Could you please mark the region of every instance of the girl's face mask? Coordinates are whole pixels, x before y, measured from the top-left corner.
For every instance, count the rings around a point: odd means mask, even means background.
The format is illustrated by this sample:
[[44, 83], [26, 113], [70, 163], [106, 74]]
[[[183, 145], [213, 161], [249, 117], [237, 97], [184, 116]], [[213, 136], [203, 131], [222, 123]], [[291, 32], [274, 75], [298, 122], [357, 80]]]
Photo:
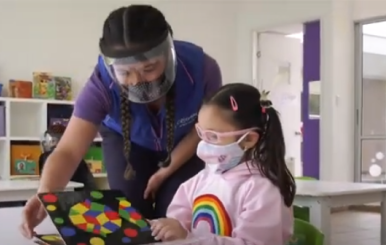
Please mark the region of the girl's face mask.
[[239, 140], [233, 143], [226, 145], [217, 145], [209, 143], [203, 140], [198, 144], [197, 151], [197, 156], [204, 161], [207, 165], [211, 172], [222, 173], [235, 167], [240, 163], [244, 155], [245, 151], [240, 147], [240, 143], [249, 133], [245, 133]]

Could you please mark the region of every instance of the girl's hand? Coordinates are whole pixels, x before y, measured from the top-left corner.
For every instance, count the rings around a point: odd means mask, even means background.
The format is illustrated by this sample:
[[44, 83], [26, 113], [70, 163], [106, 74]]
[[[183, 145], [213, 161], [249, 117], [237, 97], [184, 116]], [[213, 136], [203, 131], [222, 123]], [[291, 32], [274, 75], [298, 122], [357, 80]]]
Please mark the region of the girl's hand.
[[179, 221], [175, 219], [163, 218], [159, 219], [150, 221], [152, 233], [156, 240], [166, 241], [170, 241], [186, 239], [188, 233], [181, 225]]

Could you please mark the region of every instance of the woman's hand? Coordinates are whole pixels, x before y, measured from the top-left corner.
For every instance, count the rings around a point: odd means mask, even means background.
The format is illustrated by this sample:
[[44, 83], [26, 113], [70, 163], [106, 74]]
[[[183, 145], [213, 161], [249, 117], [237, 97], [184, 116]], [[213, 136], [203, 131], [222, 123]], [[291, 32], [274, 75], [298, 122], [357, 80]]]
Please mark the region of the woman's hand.
[[26, 204], [23, 210], [22, 220], [22, 224], [20, 226], [20, 231], [24, 237], [28, 239], [32, 239], [35, 233], [34, 234], [34, 229], [44, 220], [47, 215], [43, 205], [38, 198], [37, 195], [35, 195], [29, 199]]
[[146, 188], [144, 194], [144, 199], [148, 199], [149, 197], [154, 199], [155, 195], [156, 192], [161, 185], [169, 175], [169, 170], [168, 172], [167, 168], [160, 168], [156, 173], [151, 176], [149, 180]]
[[161, 218], [163, 219], [159, 219], [150, 221], [152, 233], [156, 240], [166, 241], [170, 241], [186, 239], [188, 232], [183, 228], [178, 220], [174, 219], [166, 218]]

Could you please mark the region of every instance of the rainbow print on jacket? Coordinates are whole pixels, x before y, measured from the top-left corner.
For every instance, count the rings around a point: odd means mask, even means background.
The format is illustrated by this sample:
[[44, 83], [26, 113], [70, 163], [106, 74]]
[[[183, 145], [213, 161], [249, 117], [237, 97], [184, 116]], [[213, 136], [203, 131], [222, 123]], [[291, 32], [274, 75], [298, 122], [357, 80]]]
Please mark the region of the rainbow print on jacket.
[[232, 224], [228, 214], [224, 206], [217, 196], [210, 194], [206, 194], [198, 197], [194, 200], [193, 207], [193, 211], [192, 228], [197, 228], [199, 223], [204, 222], [210, 227], [211, 233], [222, 236], [226, 236], [231, 237], [232, 233]]

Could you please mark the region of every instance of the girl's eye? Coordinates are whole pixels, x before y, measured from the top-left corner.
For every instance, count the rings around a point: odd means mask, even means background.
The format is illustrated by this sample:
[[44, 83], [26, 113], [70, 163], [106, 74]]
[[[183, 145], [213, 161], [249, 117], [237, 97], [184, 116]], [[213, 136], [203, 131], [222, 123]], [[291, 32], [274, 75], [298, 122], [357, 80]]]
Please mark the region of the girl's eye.
[[210, 141], [214, 142], [218, 140], [218, 138], [217, 134], [216, 134], [212, 132], [208, 132], [206, 136], [206, 138]]

